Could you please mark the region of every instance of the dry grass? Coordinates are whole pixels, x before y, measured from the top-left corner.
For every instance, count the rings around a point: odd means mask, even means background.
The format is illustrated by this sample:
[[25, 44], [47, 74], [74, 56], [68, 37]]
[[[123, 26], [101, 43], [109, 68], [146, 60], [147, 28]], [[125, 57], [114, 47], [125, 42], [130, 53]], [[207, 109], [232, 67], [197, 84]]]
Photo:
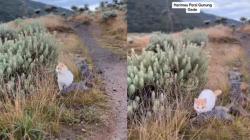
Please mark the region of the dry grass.
[[[188, 130], [190, 127], [190, 121], [189, 121], [191, 116], [194, 112], [192, 109], [192, 96], [185, 96], [184, 98], [164, 103], [165, 108], [159, 112], [157, 113], [153, 113], [152, 116], [142, 117], [142, 119], [140, 120], [134, 120], [129, 123], [129, 130], [128, 137], [129, 135], [129, 140], [153, 140], [151, 139], [158, 140], [185, 140]], [[190, 93], [189, 93], [186, 95], [194, 95]]]
[[150, 37], [152, 36], [148, 35], [138, 35], [132, 36], [134, 35], [129, 35], [128, 40], [128, 47], [129, 49], [133, 48], [137, 50], [141, 50], [141, 49], [146, 47], [149, 43], [150, 41]]
[[208, 35], [209, 39], [211, 42], [224, 43], [238, 43], [238, 42], [234, 37], [232, 33], [233, 31], [233, 29], [229, 28], [231, 27], [220, 25], [218, 25], [204, 29], [199, 29], [202, 31], [206, 32]]
[[100, 94], [101, 93], [103, 92], [98, 89], [92, 89], [94, 90], [87, 91], [83, 93], [81, 92], [77, 92], [72, 95], [74, 96], [69, 96], [63, 99], [63, 103], [64, 102], [66, 106], [92, 106], [94, 105], [105, 108], [107, 107], [105, 103], [104, 105], [106, 98], [105, 100], [105, 96]]
[[71, 21], [83, 24], [87, 25], [91, 24], [94, 20], [94, 17], [92, 17], [86, 13], [81, 13], [83, 14], [76, 15], [68, 18], [69, 21]]
[[207, 88], [214, 89], [223, 89], [224, 91], [228, 91], [229, 87], [228, 78], [228, 71], [234, 67], [240, 66], [243, 70], [246, 67], [242, 65], [244, 61], [245, 55], [244, 49], [239, 46], [239, 45], [211, 43], [211, 41], [205, 49], [204, 49], [209, 55], [208, 80], [207, 87]]
[[178, 109], [174, 110], [170, 108], [167, 108], [165, 114], [161, 117], [157, 117], [150, 119], [147, 118], [143, 120], [142, 121], [139, 125], [132, 126], [129, 131], [129, 139], [132, 140], [153, 140], [151, 139], [158, 140], [179, 140], [183, 139], [184, 135], [180, 133], [184, 130], [187, 125], [189, 119], [187, 110]]
[[193, 128], [190, 133], [190, 134], [195, 133], [197, 133], [193, 138], [192, 140], [199, 140], [204, 139], [209, 140], [207, 139], [216, 140], [248, 140], [250, 135], [249, 130], [250, 130], [249, 127], [250, 122], [249, 118], [239, 117], [237, 117], [234, 121], [233, 123], [227, 124], [224, 123], [220, 121], [215, 120], [211, 120], [210, 122], [203, 126], [198, 128]]
[[249, 74], [246, 73], [248, 68], [248, 62], [246, 61], [247, 55], [245, 51], [240, 45], [237, 40], [233, 37], [233, 33], [231, 28], [221, 25], [216, 25], [218, 26], [211, 27], [204, 29], [198, 29], [207, 33], [210, 39], [209, 43], [208, 44], [204, 49], [204, 50], [209, 56], [208, 78], [208, 82], [206, 86], [206, 87], [214, 90], [217, 89], [222, 89], [226, 94], [229, 90], [229, 86], [228, 75], [229, 70], [232, 70], [232, 68], [236, 67], [240, 69], [244, 74], [245, 78], [245, 80], [248, 80]]
[[126, 13], [125, 12], [117, 11], [117, 17], [114, 19], [108, 21], [107, 23], [103, 24], [104, 27], [102, 28], [106, 29], [107, 33], [112, 34], [110, 35], [114, 35], [114, 39], [116, 39], [126, 41], [127, 35], [127, 22], [123, 19], [126, 17]]
[[103, 23], [101, 17], [101, 13], [96, 12], [95, 23], [95, 24], [99, 26], [101, 28], [101, 32], [96, 32], [94, 33], [97, 37], [101, 45], [102, 46], [106, 48], [110, 49], [115, 53], [124, 57], [126, 57], [127, 47], [126, 43], [127, 37], [127, 24], [125, 20], [126, 14], [125, 12], [117, 11], [117, 17], [109, 20], [108, 22]]
[[[37, 86], [35, 92], [31, 96], [25, 97], [20, 93], [16, 93], [18, 96], [13, 100], [6, 98], [6, 102], [1, 102], [1, 110], [0, 123], [1, 133], [5, 130], [9, 138], [21, 139], [25, 137], [33, 139], [31, 135], [39, 135], [31, 130], [36, 129], [40, 132], [41, 136], [44, 135], [44, 131], [52, 133], [55, 133], [59, 131], [52, 128], [57, 128], [55, 126], [59, 126], [59, 122], [60, 122], [65, 109], [60, 104], [56, 99], [57, 91], [54, 80], [50, 74], [46, 73], [40, 75], [41, 73], [38, 75], [45, 78], [40, 80], [37, 76], [35, 77]], [[15, 132], [18, 131], [19, 133]], [[22, 133], [20, 132], [25, 131]]]
[[250, 25], [244, 25], [241, 29], [240, 27], [240, 32], [246, 33], [250, 33]]
[[73, 32], [73, 31], [70, 26], [65, 23], [65, 19], [63, 17], [52, 15], [47, 15], [49, 16], [45, 16], [35, 19], [36, 20], [44, 25], [48, 30], [52, 32], [53, 31], [68, 33]]
[[8, 23], [11, 27], [18, 28], [18, 26], [28, 24], [36, 22], [40, 23], [46, 27], [50, 32], [54, 32], [55, 31], [57, 32], [72, 33], [73, 31], [69, 25], [67, 24], [66, 23], [64, 18], [63, 17], [51, 14], [52, 15], [48, 15], [35, 18], [31, 18], [23, 20], [22, 19], [18, 19], [14, 21], [12, 21]]
[[206, 32], [209, 36], [211, 38], [219, 38], [232, 37], [232, 29], [226, 26], [221, 25], [217, 25], [215, 26], [203, 29], [200, 29]]

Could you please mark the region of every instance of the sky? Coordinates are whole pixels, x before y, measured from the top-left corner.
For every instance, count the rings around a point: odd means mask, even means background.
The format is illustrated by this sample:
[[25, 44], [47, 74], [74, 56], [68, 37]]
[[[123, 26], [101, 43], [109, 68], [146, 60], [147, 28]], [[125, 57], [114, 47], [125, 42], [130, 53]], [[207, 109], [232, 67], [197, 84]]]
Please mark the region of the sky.
[[248, 17], [246, 18], [250, 19], [250, 0], [183, 0], [186, 1], [196, 1], [200, 2], [205, 1], [214, 2], [216, 7], [212, 9], [209, 9], [203, 10], [204, 12], [209, 13], [216, 15], [233, 19], [238, 20], [239, 20], [239, 18], [243, 16], [244, 17]]
[[[48, 4], [54, 5], [60, 7], [66, 8], [67, 9], [71, 9], [69, 8], [73, 5], [80, 7], [82, 7], [85, 5], [83, 4], [88, 4], [90, 9], [93, 10], [100, 5], [98, 4], [103, 0], [34, 0], [32, 1], [36, 1]], [[111, 0], [104, 0], [107, 1], [113, 1]]]

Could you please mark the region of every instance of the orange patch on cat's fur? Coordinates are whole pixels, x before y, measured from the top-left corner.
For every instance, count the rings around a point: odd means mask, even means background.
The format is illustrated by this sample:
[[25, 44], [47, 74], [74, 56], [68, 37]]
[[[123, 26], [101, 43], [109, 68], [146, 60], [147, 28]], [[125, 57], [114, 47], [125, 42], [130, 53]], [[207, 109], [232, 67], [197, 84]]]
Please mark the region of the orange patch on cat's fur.
[[[205, 99], [201, 99], [195, 98], [195, 104], [200, 107], [205, 107], [207, 103], [207, 100]], [[222, 94], [222, 91], [220, 90], [215, 90], [213, 93], [216, 95], [214, 96], [218, 96]]]
[[201, 107], [204, 107], [205, 106], [207, 102], [206, 103], [206, 99], [199, 99], [195, 98], [195, 104], [196, 104]]

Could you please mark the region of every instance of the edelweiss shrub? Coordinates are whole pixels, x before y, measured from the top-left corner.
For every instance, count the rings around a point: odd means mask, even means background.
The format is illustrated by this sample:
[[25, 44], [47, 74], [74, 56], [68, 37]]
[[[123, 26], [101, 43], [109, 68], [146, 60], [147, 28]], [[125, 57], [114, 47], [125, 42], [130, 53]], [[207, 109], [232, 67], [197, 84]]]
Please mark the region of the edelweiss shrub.
[[[175, 89], [183, 90], [181, 92], [181, 94], [188, 93], [185, 91], [194, 91], [201, 87], [205, 84], [206, 80], [207, 66], [208, 65], [206, 55], [202, 51], [197, 45], [188, 43], [187, 45], [180, 41], [175, 43], [173, 46], [163, 41], [163, 44], [156, 44], [156, 50], [150, 50], [144, 51], [139, 55], [132, 51], [132, 54], [128, 58], [128, 113], [133, 114], [142, 105], [159, 104], [157, 99], [162, 95], [162, 99], [166, 97], [174, 97], [173, 92], [176, 93]], [[152, 91], [162, 91], [161, 94], [156, 93]]]
[[6, 25], [5, 24], [1, 24], [0, 27], [0, 40], [1, 42], [5, 42], [7, 40], [14, 40], [17, 36], [17, 32]]
[[107, 22], [109, 19], [117, 17], [117, 15], [116, 11], [112, 10], [107, 10], [109, 11], [104, 11], [102, 14], [102, 20], [103, 22]]
[[121, 4], [123, 5], [119, 5], [118, 4], [117, 9], [121, 11], [126, 11], [127, 9], [127, 8], [126, 4]]
[[18, 26], [20, 26], [24, 24], [24, 20], [20, 18], [18, 18], [14, 20], [14, 23]]
[[18, 32], [18, 33], [23, 35], [26, 36], [32, 36], [34, 34], [45, 33], [47, 32], [46, 28], [42, 25], [38, 23], [35, 22], [27, 25], [24, 25], [26, 24], [21, 25], [20, 24], [21, 28]]
[[47, 32], [45, 28], [39, 25], [37, 26], [33, 25], [27, 26], [19, 31], [17, 39], [13, 40], [8, 40], [2, 43], [0, 41], [0, 76], [1, 88], [10, 91], [14, 92], [16, 88], [23, 88], [26, 93], [31, 85], [32, 80], [32, 74], [36, 72], [41, 68], [48, 68], [56, 62], [57, 58], [57, 45], [56, 41], [52, 35]]
[[165, 48], [165, 46], [174, 46], [175, 41], [176, 42], [171, 35], [165, 34], [160, 32], [157, 32], [153, 33], [153, 34], [150, 39], [150, 42], [146, 49], [147, 50], [156, 51], [157, 46], [161, 48], [163, 51]]
[[185, 44], [186, 42], [186, 44], [190, 42], [191, 43], [193, 43], [199, 46], [205, 46], [208, 42], [208, 35], [204, 32], [197, 30], [193, 30], [187, 29], [188, 30], [184, 30], [182, 33], [182, 38], [184, 42]]

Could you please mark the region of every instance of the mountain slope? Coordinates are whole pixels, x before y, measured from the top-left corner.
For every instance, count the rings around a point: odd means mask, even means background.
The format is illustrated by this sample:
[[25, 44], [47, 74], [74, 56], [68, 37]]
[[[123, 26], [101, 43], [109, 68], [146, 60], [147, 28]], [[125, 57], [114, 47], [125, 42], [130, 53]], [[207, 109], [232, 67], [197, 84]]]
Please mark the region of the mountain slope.
[[[32, 17], [30, 16], [34, 15], [34, 10], [37, 9], [41, 9], [41, 14], [45, 14], [44, 8], [48, 5], [42, 3], [29, 0], [0, 0], [0, 22], [5, 22], [16, 19], [16, 18], [25, 16], [28, 17]], [[70, 13], [70, 11], [62, 8], [58, 8], [58, 13], [64, 12], [66, 13]]]
[[[128, 32], [143, 32], [162, 31], [169, 32], [182, 30], [186, 28], [197, 27], [204, 26], [204, 20], [208, 20], [215, 21], [217, 17], [217, 16], [209, 14], [204, 13], [196, 14], [186, 14], [185, 9], [172, 9], [171, 7], [172, 3], [171, 5], [172, 0], [129, 0], [128, 3]], [[232, 23], [237, 24], [237, 22], [232, 20], [228, 20], [229, 23]], [[177, 1], [181, 1], [179, 0], [174, 0]]]

